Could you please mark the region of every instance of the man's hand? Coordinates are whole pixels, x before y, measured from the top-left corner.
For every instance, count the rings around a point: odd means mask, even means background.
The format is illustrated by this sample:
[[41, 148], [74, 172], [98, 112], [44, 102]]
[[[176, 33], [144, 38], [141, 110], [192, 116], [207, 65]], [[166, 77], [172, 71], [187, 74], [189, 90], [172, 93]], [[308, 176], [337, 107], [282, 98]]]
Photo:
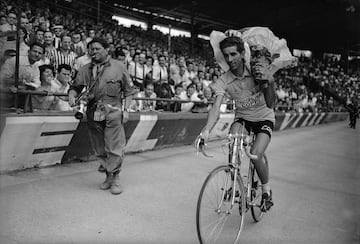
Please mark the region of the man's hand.
[[124, 110], [123, 112], [122, 119], [122, 123], [127, 123], [129, 119], [129, 113], [128, 112]]
[[257, 63], [252, 67], [252, 71], [253, 71], [256, 78], [260, 80], [265, 80], [269, 82], [269, 83], [273, 83], [274, 81], [273, 75], [272, 74], [269, 68], [270, 68], [270, 66], [264, 63]]
[[229, 37], [231, 36], [240, 37], [240, 39], [242, 35], [240, 31], [236, 30], [235, 30], [230, 29], [226, 31], [225, 34], [225, 35]]
[[208, 141], [210, 132], [209, 131], [205, 129], [202, 133], [201, 131], [200, 137], [204, 139], [205, 143], [206, 142]]
[[19, 89], [14, 86], [13, 86], [11, 87], [10, 88], [11, 92], [16, 93], [18, 90]]
[[75, 100], [76, 102], [76, 97], [77, 93], [73, 90], [70, 90], [68, 96], [68, 102], [71, 107], [74, 107], [76, 105]]
[[197, 151], [197, 155], [200, 151], [205, 157], [212, 157], [214, 156], [208, 155], [205, 151], [206, 141], [208, 140], [209, 136], [209, 132], [208, 130], [205, 130], [196, 138], [195, 143], [195, 147]]

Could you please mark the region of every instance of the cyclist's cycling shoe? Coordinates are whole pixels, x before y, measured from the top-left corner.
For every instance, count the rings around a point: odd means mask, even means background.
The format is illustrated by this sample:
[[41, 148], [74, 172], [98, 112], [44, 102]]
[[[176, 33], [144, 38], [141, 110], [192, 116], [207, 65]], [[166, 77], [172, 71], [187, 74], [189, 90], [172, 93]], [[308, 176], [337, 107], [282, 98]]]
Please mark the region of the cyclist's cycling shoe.
[[264, 193], [262, 194], [261, 207], [261, 211], [264, 212], [268, 211], [274, 204], [272, 200], [272, 192], [270, 189], [270, 197], [268, 193]]

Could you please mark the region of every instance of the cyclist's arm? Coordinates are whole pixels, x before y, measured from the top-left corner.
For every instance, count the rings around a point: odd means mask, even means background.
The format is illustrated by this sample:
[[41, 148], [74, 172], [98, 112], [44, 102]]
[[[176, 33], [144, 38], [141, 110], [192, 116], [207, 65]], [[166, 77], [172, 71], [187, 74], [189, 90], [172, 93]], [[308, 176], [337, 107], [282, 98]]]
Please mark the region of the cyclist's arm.
[[264, 95], [267, 107], [274, 109], [276, 102], [276, 94], [274, 78], [272, 78], [274, 77], [270, 78], [268, 82], [268, 86], [261, 91], [265, 94]]
[[224, 95], [217, 95], [215, 99], [214, 103], [211, 109], [208, 114], [207, 124], [206, 125], [203, 130], [204, 131], [210, 132], [210, 131], [214, 126], [218, 119], [220, 112], [220, 107], [223, 100]]

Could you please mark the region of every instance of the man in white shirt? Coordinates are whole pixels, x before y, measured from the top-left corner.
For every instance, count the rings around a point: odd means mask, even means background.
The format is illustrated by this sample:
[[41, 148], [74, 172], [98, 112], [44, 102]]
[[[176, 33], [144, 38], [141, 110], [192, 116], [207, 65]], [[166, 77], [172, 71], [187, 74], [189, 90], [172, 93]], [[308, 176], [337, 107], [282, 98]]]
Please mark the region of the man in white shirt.
[[74, 70], [79, 71], [81, 67], [83, 67], [85, 65], [90, 63], [92, 58], [92, 51], [89, 47], [89, 45], [87, 45], [87, 50], [88, 50], [86, 54], [80, 57], [78, 57], [75, 59]]
[[[190, 84], [187, 88], [187, 96], [190, 101], [200, 101], [202, 100], [198, 97], [198, 93], [196, 92], [196, 88], [195, 84]], [[194, 106], [194, 103], [192, 102], [188, 102], [190, 103], [183, 103], [181, 106], [181, 111], [184, 112], [190, 112]]]
[[13, 49], [15, 48], [10, 48], [8, 47], [9, 45], [15, 47], [16, 43], [16, 25], [17, 17], [15, 12], [9, 12], [8, 16], [7, 17], [7, 22], [1, 25], [0, 26], [0, 65], [1, 65], [5, 58], [4, 56], [4, 52], [9, 49]]
[[129, 64], [128, 70], [134, 84], [136, 86], [142, 91], [144, 90], [144, 86], [145, 72], [144, 66], [145, 60], [145, 54], [135, 53], [133, 57], [133, 61]]
[[7, 17], [7, 23], [4, 24], [0, 26], [0, 32], [15, 31], [16, 31], [16, 28], [17, 16], [15, 12], [9, 12], [8, 16]]
[[[41, 59], [45, 51], [44, 46], [40, 43], [33, 43], [30, 48], [28, 55], [19, 57], [19, 85], [25, 85], [37, 88], [41, 86], [40, 77], [39, 66], [37, 62]], [[15, 85], [14, 81], [15, 79], [15, 63], [16, 57], [12, 57], [7, 59], [1, 68], [0, 75], [0, 88], [8, 88]]]
[[175, 83], [175, 85], [180, 84], [182, 84], [184, 88], [184, 89], [188, 88], [186, 87], [192, 83], [193, 82], [189, 79], [189, 75], [187, 71], [187, 67], [185, 66], [180, 66], [179, 70], [179, 74], [174, 76], [173, 78]]
[[188, 70], [187, 68], [189, 75], [189, 79], [192, 81], [194, 81], [197, 76], [197, 72], [195, 71], [195, 67], [193, 63], [191, 62], [189, 62], [188, 65]]
[[72, 34], [73, 49], [77, 55], [79, 57], [85, 54], [86, 50], [86, 46], [84, 44], [81, 40], [81, 36], [79, 32], [76, 32]]
[[288, 95], [283, 88], [282, 84], [281, 86], [280, 84], [279, 87], [276, 91], [276, 93], [278, 97], [278, 99], [284, 101], [285, 99]]
[[166, 65], [165, 58], [164, 56], [159, 56], [158, 58], [159, 64], [158, 66], [154, 65], [153, 72], [153, 78], [154, 82], [160, 85], [160, 84], [164, 83], [168, 83], [168, 74]]

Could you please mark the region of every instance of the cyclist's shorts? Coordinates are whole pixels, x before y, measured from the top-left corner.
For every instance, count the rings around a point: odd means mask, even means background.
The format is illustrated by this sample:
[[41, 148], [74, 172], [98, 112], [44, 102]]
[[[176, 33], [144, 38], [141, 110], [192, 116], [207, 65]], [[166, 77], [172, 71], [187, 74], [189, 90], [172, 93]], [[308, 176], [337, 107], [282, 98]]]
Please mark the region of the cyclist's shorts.
[[259, 121], [255, 122], [249, 121], [239, 118], [238, 118], [234, 120], [234, 124], [236, 122], [243, 123], [241, 122], [245, 122], [245, 127], [248, 132], [253, 131], [256, 136], [259, 133], [263, 133], [267, 134], [271, 139], [272, 132], [274, 128], [274, 123], [268, 120], [263, 121]]

